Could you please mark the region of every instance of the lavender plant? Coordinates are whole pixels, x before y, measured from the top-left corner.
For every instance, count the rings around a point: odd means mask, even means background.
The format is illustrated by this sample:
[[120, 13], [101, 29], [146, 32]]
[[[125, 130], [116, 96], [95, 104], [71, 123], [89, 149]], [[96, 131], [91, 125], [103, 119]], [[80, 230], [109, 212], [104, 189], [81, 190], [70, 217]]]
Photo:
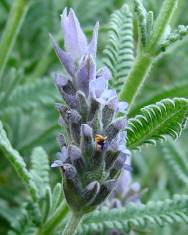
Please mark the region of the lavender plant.
[[[61, 16], [61, 27], [63, 32], [64, 50], [57, 45], [62, 42], [62, 37], [55, 32], [57, 24], [55, 14], [62, 9], [62, 2], [47, 0], [41, 2], [17, 0], [11, 6], [6, 0], [1, 2], [6, 10], [12, 9], [0, 42], [0, 92], [0, 154], [6, 157], [28, 190], [27, 198], [16, 178], [11, 184], [16, 196], [5, 200], [8, 196], [0, 188], [0, 233], [5, 233], [2, 229], [2, 217], [9, 226], [8, 235], [33, 235], [62, 234], [66, 235], [76, 234], [87, 235], [148, 233], [157, 234], [171, 234], [175, 231], [183, 235], [187, 233], [177, 225], [188, 220], [187, 174], [188, 163], [186, 157], [186, 130], [181, 143], [185, 151], [180, 150], [180, 146], [168, 138], [178, 139], [186, 125], [188, 109], [187, 81], [179, 82], [164, 89], [162, 81], [151, 81], [151, 69], [155, 64], [157, 76], [162, 73], [156, 62], [167, 52], [171, 52], [173, 60], [178, 61], [173, 55], [177, 45], [186, 48], [187, 25], [180, 25], [172, 29], [183, 4], [182, 0], [164, 0], [158, 15], [155, 20], [159, 2], [136, 0], [117, 9], [124, 2], [120, 0], [100, 1], [67, 1], [67, 6], [73, 6], [83, 25], [83, 31], [73, 10], [65, 8]], [[54, 73], [55, 84], [62, 98], [58, 97], [51, 80], [46, 77], [37, 81], [37, 77], [44, 76], [56, 70], [57, 62], [52, 51], [52, 45], [41, 45], [49, 30], [56, 37], [50, 36], [53, 47], [61, 63], [64, 73]], [[62, 127], [62, 132], [56, 137], [61, 149], [57, 154], [58, 159], [53, 162], [51, 166], [60, 168], [62, 179], [57, 176], [55, 170], [50, 170], [48, 156], [56, 152], [54, 133], [58, 132], [57, 118], [52, 106], [56, 102], [55, 106], [60, 116], [59, 123]], [[179, 77], [184, 73], [174, 70], [170, 71], [163, 65], [170, 77], [164, 81], [168, 83], [177, 73]], [[96, 24], [93, 30], [87, 25], [103, 15], [102, 25]], [[6, 160], [0, 167], [0, 184], [2, 184], [4, 171]], [[105, 24], [109, 12], [113, 12], [109, 24]], [[155, 14], [145, 8], [144, 3], [148, 6], [153, 6]], [[31, 156], [31, 165], [27, 167], [28, 160], [24, 156]], [[101, 37], [101, 46], [97, 45], [99, 30]], [[163, 233], [159, 227], [170, 224]], [[133, 165], [130, 167], [130, 155], [133, 155]], [[6, 175], [9, 180], [13, 178], [9, 171]], [[41, 21], [31, 24], [37, 16]], [[9, 71], [13, 63], [17, 69]], [[182, 49], [177, 51], [186, 58]], [[43, 23], [45, 30], [39, 32]], [[90, 42], [85, 35], [91, 35]], [[12, 53], [14, 44], [16, 54]], [[41, 144], [45, 149], [36, 147]], [[42, 7], [44, 15], [39, 11]], [[96, 57], [98, 47], [99, 57]], [[25, 55], [30, 57], [25, 61]], [[15, 209], [11, 205], [18, 205]], [[31, 42], [36, 39], [35, 45]], [[134, 181], [130, 183], [132, 176]], [[16, 41], [17, 36], [21, 39]], [[153, 92], [150, 85], [154, 87]]]
[[61, 17], [61, 23], [64, 36], [64, 43], [66, 51], [61, 50], [51, 36], [53, 42], [53, 46], [61, 62], [66, 67], [67, 75], [55, 74], [55, 82], [66, 104], [57, 104], [56, 107], [60, 114], [60, 123], [65, 125], [66, 137], [59, 135], [58, 139], [61, 149], [58, 160], [53, 163], [51, 167], [61, 167], [63, 175], [63, 187], [65, 196], [68, 203], [73, 212], [70, 222], [65, 229], [65, 234], [73, 234], [80, 219], [86, 213], [93, 210], [105, 200], [115, 187], [117, 180], [122, 168], [124, 167], [126, 158], [129, 153], [125, 146], [126, 136], [125, 130], [127, 125], [127, 118], [125, 114], [118, 118], [118, 114], [124, 113], [127, 107], [127, 103], [118, 101], [117, 93], [113, 90], [107, 89], [108, 81], [111, 77], [111, 74], [107, 67], [103, 67], [96, 72], [96, 64], [95, 60], [96, 56], [98, 29], [98, 22], [93, 30], [93, 37], [88, 45], [86, 38], [72, 9], [68, 12], [65, 8]]

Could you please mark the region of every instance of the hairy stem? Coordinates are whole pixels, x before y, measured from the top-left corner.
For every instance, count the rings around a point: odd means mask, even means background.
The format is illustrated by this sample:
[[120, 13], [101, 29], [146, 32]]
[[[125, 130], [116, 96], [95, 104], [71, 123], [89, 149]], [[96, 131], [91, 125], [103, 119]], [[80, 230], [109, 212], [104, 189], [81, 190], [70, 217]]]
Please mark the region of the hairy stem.
[[148, 51], [154, 51], [163, 36], [167, 26], [170, 22], [171, 19], [178, 4], [179, 0], [166, 0], [164, 1], [159, 14], [155, 22], [153, 31], [148, 48]]
[[170, 22], [171, 27], [174, 28], [177, 24], [179, 19], [180, 19], [182, 11], [181, 13], [181, 11], [185, 6], [185, 4], [186, 0], [179, 0], [177, 4], [177, 7], [174, 13], [173, 17]]
[[129, 103], [129, 110], [132, 105], [139, 91], [139, 90], [143, 84], [147, 75], [150, 70], [152, 65], [153, 59], [151, 56], [147, 55], [141, 55], [139, 56], [138, 56], [135, 62], [131, 71], [125, 84], [124, 85], [120, 94], [120, 100], [127, 100], [125, 101]]
[[122, 100], [126, 100], [129, 104], [129, 111], [132, 106], [132, 105], [140, 90], [151, 68], [153, 63], [157, 57], [157, 49], [162, 37], [163, 37], [165, 31], [167, 26], [169, 23], [173, 15], [179, 0], [165, 0], [162, 6], [159, 14], [154, 25], [153, 33], [152, 34], [147, 46], [140, 51], [137, 56], [137, 58], [129, 75], [127, 80], [122, 89], [120, 95], [120, 99]]
[[74, 235], [76, 232], [78, 226], [82, 218], [82, 216], [72, 213], [71, 217], [70, 217], [69, 221], [66, 226], [62, 234], [63, 235]]
[[12, 5], [12, 6], [8, 20], [1, 39], [0, 46], [0, 81], [2, 80], [2, 76], [5, 68], [11, 51], [13, 47], [18, 34], [22, 23], [26, 14], [29, 5], [26, 0], [15, 0]]
[[61, 204], [55, 213], [42, 227], [38, 232], [37, 235], [47, 235], [52, 234], [53, 230], [57, 227], [57, 225], [61, 223], [67, 214], [69, 210], [67, 205], [66, 202], [62, 202]]

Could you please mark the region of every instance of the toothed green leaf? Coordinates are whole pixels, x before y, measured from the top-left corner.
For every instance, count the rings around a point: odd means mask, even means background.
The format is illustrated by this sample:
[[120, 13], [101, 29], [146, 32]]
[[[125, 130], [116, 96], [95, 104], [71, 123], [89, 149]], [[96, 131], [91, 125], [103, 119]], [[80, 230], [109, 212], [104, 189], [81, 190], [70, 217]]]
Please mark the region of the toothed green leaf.
[[59, 99], [55, 90], [55, 86], [54, 86], [51, 80], [43, 79], [35, 81], [32, 83], [25, 83], [27, 84], [17, 86], [15, 89], [9, 96], [1, 109], [0, 113], [7, 112], [11, 109], [15, 110], [17, 109], [26, 110], [30, 110], [42, 104], [45, 105], [53, 104], [55, 100]]
[[141, 113], [133, 118], [129, 119], [128, 130], [127, 128], [128, 136], [128, 145], [130, 149], [137, 149], [146, 144], [154, 144], [158, 141], [164, 141], [166, 136], [170, 136], [175, 139], [179, 136], [186, 123], [188, 111], [188, 100], [183, 98], [175, 98], [173, 99], [165, 99], [160, 101], [155, 104], [147, 106], [141, 109]]
[[102, 233], [100, 234], [105, 234], [105, 231], [113, 230], [117, 230], [120, 232], [130, 232], [132, 227], [136, 226], [137, 228], [153, 224], [153, 225], [157, 225], [162, 226], [166, 224], [181, 223], [185, 222], [188, 223], [188, 195], [176, 195], [171, 199], [167, 199], [163, 201], [151, 202], [145, 205], [138, 205], [132, 204], [125, 208], [117, 209], [103, 209], [99, 211], [96, 211], [86, 216], [79, 228], [79, 234], [90, 235], [93, 231]]
[[30, 172], [26, 169], [26, 165], [23, 158], [19, 153], [17, 150], [13, 149], [13, 148], [9, 140], [1, 122], [0, 123], [0, 151], [9, 161], [13, 167], [16, 171], [18, 175], [21, 179], [24, 184], [25, 184], [31, 195], [34, 200], [37, 200], [38, 196], [36, 186], [33, 181]]
[[161, 159], [165, 161], [166, 164], [170, 174], [173, 172], [173, 177], [175, 177], [180, 180], [183, 184], [188, 185], [188, 160], [186, 154], [181, 150], [179, 145], [178, 144], [171, 141], [171, 140], [167, 140], [169, 141], [163, 146], [162, 145], [160, 149], [162, 153], [161, 155]]
[[48, 156], [47, 154], [42, 147], [35, 147], [33, 151], [31, 157], [32, 166], [31, 173], [34, 181], [36, 185], [40, 195], [42, 197], [44, 196], [48, 187], [49, 183], [49, 169], [50, 171]]
[[118, 91], [122, 88], [121, 87], [125, 82], [133, 63], [134, 59], [134, 51], [133, 32], [133, 28], [132, 15], [127, 5], [124, 5], [120, 10], [116, 10], [112, 15], [109, 24], [109, 32], [107, 38], [106, 46], [104, 52], [104, 64], [111, 70], [112, 74], [112, 80], [110, 81], [112, 86]]

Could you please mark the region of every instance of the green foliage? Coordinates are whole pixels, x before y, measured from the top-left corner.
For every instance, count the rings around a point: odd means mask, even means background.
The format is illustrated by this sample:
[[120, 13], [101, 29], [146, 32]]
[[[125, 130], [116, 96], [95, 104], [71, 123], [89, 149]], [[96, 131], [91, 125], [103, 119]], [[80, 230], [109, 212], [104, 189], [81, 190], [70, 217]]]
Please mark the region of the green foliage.
[[169, 223], [169, 224], [185, 222], [188, 223], [188, 195], [176, 195], [171, 199], [167, 199], [163, 201], [154, 202], [150, 202], [145, 205], [130, 205], [126, 208], [116, 209], [104, 209], [100, 211], [96, 211], [88, 215], [84, 220], [81, 225], [79, 230], [79, 234], [90, 234], [93, 232], [100, 232], [104, 235], [104, 231], [115, 229], [121, 232], [130, 232], [131, 229], [145, 228], [149, 225], [157, 225], [162, 226]]
[[138, 0], [134, 0], [134, 3], [135, 7], [134, 5], [135, 10], [134, 8], [136, 15], [137, 13], [138, 21], [138, 27], [140, 40], [143, 45], [145, 45], [147, 40], [147, 35], [146, 24], [147, 20], [146, 18], [147, 14], [146, 10], [143, 5], [142, 2], [143, 1]]
[[17, 214], [17, 215], [14, 219], [11, 224], [12, 229], [8, 232], [8, 235], [32, 235], [36, 234], [38, 224], [39, 226], [41, 221], [41, 216], [38, 205], [32, 202], [27, 202], [23, 204], [20, 210]]
[[1, 202], [0, 211], [0, 217], [4, 218], [5, 220], [9, 222], [9, 224], [11, 224], [15, 217], [19, 212], [19, 210], [17, 209], [9, 208], [5, 205], [7, 204], [3, 205], [2, 204]]
[[49, 185], [49, 169], [50, 171], [49, 165], [48, 156], [44, 149], [40, 147], [37, 147], [33, 149], [33, 151], [31, 157], [32, 168], [30, 172], [37, 188], [40, 196], [43, 198]]
[[175, 177], [181, 181], [184, 184], [188, 185], [188, 160], [186, 155], [180, 148], [180, 146], [169, 140], [166, 145], [161, 147], [162, 151], [162, 155], [161, 158], [164, 159], [165, 162], [169, 170], [169, 174], [171, 172], [173, 172], [173, 177]]
[[5, 112], [10, 112], [10, 109], [16, 110], [17, 109], [28, 111], [41, 105], [52, 105], [58, 98], [55, 88], [51, 80], [46, 79], [43, 79], [35, 81], [32, 83], [25, 83], [27, 84], [17, 86], [13, 91], [7, 98], [3, 103], [3, 107], [1, 104], [1, 113]]
[[15, 42], [21, 26], [23, 22], [29, 6], [28, 2], [27, 2], [23, 0], [18, 0], [14, 1], [11, 7], [10, 13], [7, 21], [5, 29], [4, 29], [2, 37], [0, 43], [0, 49], [1, 53], [0, 60], [0, 79], [2, 83], [2, 79], [4, 71], [5, 68], [10, 54]]
[[161, 51], [165, 52], [167, 48], [172, 45], [178, 41], [183, 39], [186, 35], [187, 37], [188, 31], [188, 26], [180, 25], [177, 28], [177, 29], [170, 33], [161, 45], [160, 47]]
[[[133, 0], [89, 0], [67, 0], [63, 2], [59, 0], [29, 0], [14, 0], [31, 4], [25, 18], [26, 7], [22, 4], [20, 12], [13, 12], [17, 19], [13, 20], [8, 31], [12, 35], [6, 40], [1, 40], [2, 49], [0, 55], [2, 79], [0, 86], [0, 115], [3, 125], [0, 122], [0, 154], [1, 158], [0, 171], [0, 234], [5, 234], [12, 235], [45, 235], [50, 234], [59, 235], [64, 228], [69, 210], [63, 198], [62, 187], [59, 181], [59, 171], [52, 171], [49, 177], [49, 163], [48, 156], [54, 156], [57, 148], [55, 137], [58, 131], [57, 116], [52, 105], [60, 99], [51, 79], [46, 78], [52, 71], [61, 70], [54, 58], [48, 36], [49, 31], [55, 34], [57, 38], [62, 38], [61, 32], [58, 32], [60, 15], [64, 6], [73, 7], [87, 35], [91, 38], [91, 30], [97, 19], [100, 23], [98, 50], [98, 62], [107, 65], [112, 73], [111, 85], [119, 92], [123, 85], [127, 87], [121, 98], [129, 103], [129, 114], [128, 143], [130, 149], [140, 148], [143, 153], [136, 151], [132, 153], [133, 157], [132, 165], [133, 171], [132, 177], [141, 184], [142, 190], [139, 196], [141, 201], [147, 205], [130, 205], [121, 209], [107, 209], [103, 208], [86, 216], [79, 230], [79, 235], [107, 235], [111, 229], [118, 230], [126, 234], [132, 230], [134, 234], [170, 235], [174, 234], [187, 235], [187, 225], [177, 224], [184, 221], [188, 223], [188, 199], [187, 195], [176, 196], [171, 199], [163, 200], [175, 192], [187, 194], [188, 176], [187, 143], [187, 130], [179, 140], [180, 145], [169, 140], [160, 145], [158, 153], [153, 146], [141, 149], [143, 145], [153, 143], [164, 140], [169, 135], [175, 138], [179, 136], [186, 120], [187, 110], [187, 99], [173, 97], [181, 97], [188, 98], [187, 65], [188, 61], [187, 38], [187, 16], [188, 2], [183, 0], [135, 0], [132, 9]], [[0, 5], [0, 35], [3, 36], [5, 24], [10, 18], [10, 11], [13, 5], [11, 0], [1, 0]], [[32, 202], [17, 179], [10, 165], [15, 169], [20, 179], [26, 186], [32, 198]], [[159, 63], [155, 63], [164, 50], [172, 49]], [[31, 162], [30, 171], [25, 165]], [[148, 74], [151, 79], [144, 83]], [[109, 25], [105, 26], [111, 14]], [[150, 72], [154, 64], [156, 69]], [[177, 11], [173, 13], [178, 2]], [[156, 198], [163, 201], [155, 202]], [[164, 229], [159, 227], [167, 224]], [[62, 47], [63, 41], [59, 40]], [[131, 17], [134, 12], [135, 18]]]
[[62, 187], [60, 183], [57, 183], [54, 188], [52, 194], [52, 206], [50, 212], [50, 214], [53, 214], [57, 208], [60, 203], [62, 199]]
[[42, 200], [42, 208], [43, 222], [45, 222], [49, 216], [50, 210], [52, 207], [52, 196], [51, 189], [52, 188], [48, 187], [45, 192], [44, 198], [43, 199], [45, 200]]
[[146, 46], [146, 44], [149, 40], [152, 32], [153, 26], [153, 13], [154, 12], [150, 11], [147, 12], [142, 2], [142, 0], [134, 0], [134, 10], [137, 17], [138, 30], [139, 34], [140, 43], [144, 46]]
[[129, 119], [129, 123], [127, 131], [128, 131], [128, 144], [129, 148], [134, 149], [140, 148], [144, 144], [155, 144], [159, 140], [161, 141], [166, 139], [165, 136], [168, 135], [176, 139], [180, 134], [185, 125], [187, 119], [188, 109], [188, 100], [183, 98], [176, 98], [172, 99], [165, 99], [160, 101], [155, 104], [147, 106], [141, 109], [141, 113], [133, 118]]
[[22, 181], [26, 186], [30, 193], [33, 199], [33, 200], [37, 200], [38, 196], [37, 190], [35, 185], [33, 181], [32, 180], [31, 174], [29, 172], [26, 168], [26, 165], [23, 159], [20, 155], [18, 151], [12, 148], [11, 143], [10, 143], [5, 131], [4, 131], [2, 123], [0, 121], [0, 150], [2, 154], [6, 157], [16, 171], [18, 175]]
[[107, 38], [107, 43], [104, 50], [104, 64], [110, 69], [112, 73], [112, 77], [111, 84], [118, 92], [124, 82], [125, 82], [133, 63], [134, 59], [134, 53], [133, 32], [133, 28], [132, 15], [127, 5], [123, 5], [123, 6], [120, 10], [116, 10], [112, 15], [109, 24], [109, 30]]

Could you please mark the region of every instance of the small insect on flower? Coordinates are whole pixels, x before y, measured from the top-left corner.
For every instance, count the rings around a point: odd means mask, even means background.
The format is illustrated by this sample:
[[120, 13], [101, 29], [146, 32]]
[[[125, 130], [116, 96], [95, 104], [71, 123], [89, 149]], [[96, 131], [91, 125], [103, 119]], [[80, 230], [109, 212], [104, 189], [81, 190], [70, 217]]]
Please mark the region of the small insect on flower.
[[104, 149], [106, 143], [107, 137], [108, 136], [99, 135], [101, 134], [96, 134], [95, 137], [96, 145], [96, 149], [99, 151]]

